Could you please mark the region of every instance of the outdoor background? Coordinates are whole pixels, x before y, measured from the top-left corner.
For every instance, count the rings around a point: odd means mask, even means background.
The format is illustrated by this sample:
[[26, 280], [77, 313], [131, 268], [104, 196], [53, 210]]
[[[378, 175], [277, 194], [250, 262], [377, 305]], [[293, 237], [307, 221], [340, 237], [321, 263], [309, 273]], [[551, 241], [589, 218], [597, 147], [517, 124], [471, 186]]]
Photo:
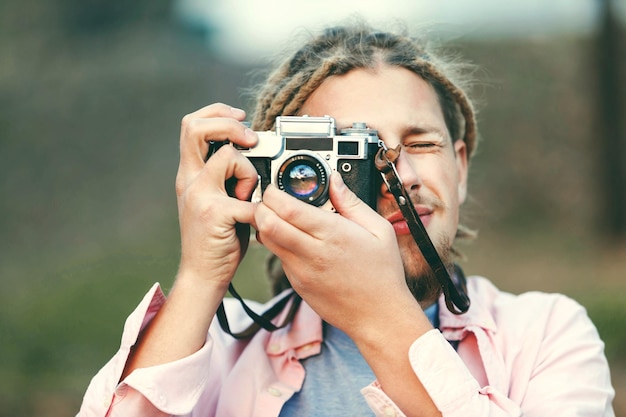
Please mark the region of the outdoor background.
[[[335, 21], [333, 2], [280, 1], [274, 2], [49, 0], [45, 2], [3, 0], [0, 7], [0, 416], [67, 416], [76, 414], [89, 380], [116, 351], [124, 320], [154, 281], [169, 289], [178, 264], [179, 242], [174, 183], [178, 157], [178, 139], [181, 116], [217, 100], [249, 109], [241, 89], [251, 86], [250, 70], [265, 67], [267, 55], [282, 49], [304, 23]], [[462, 264], [467, 273], [488, 276], [501, 288], [514, 293], [532, 290], [564, 292], [586, 306], [605, 342], [618, 397], [615, 403], [617, 416], [626, 416], [626, 279], [625, 119], [626, 47], [624, 2], [614, 1], [612, 20], [602, 13], [609, 1], [591, 0], [505, 2], [472, 0], [472, 9], [456, 12], [463, 2], [445, 2], [447, 9], [432, 7], [432, 2], [388, 0], [386, 12], [404, 17], [409, 26], [435, 22], [433, 34], [449, 40], [457, 52], [480, 67], [475, 74], [482, 80], [473, 93], [480, 99], [479, 124], [483, 138], [471, 167], [470, 201], [464, 209], [465, 223], [479, 230], [478, 241], [463, 247], [469, 259]], [[263, 270], [265, 251], [254, 245], [236, 280], [246, 297], [268, 299]], [[346, 2], [340, 13], [353, 11], [381, 17], [379, 10], [360, 10], [360, 2]]]

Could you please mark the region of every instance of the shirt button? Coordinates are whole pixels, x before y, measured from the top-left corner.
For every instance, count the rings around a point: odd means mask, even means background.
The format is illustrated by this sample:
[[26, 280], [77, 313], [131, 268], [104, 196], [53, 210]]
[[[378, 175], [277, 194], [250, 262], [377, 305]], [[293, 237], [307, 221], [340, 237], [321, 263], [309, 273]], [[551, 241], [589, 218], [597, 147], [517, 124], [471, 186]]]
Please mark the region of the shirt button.
[[280, 397], [282, 394], [282, 393], [278, 388], [274, 387], [269, 387], [268, 390], [269, 394], [276, 397]]
[[384, 415], [387, 417], [395, 417], [396, 415], [396, 414], [395, 410], [391, 407], [386, 407], [384, 410]]

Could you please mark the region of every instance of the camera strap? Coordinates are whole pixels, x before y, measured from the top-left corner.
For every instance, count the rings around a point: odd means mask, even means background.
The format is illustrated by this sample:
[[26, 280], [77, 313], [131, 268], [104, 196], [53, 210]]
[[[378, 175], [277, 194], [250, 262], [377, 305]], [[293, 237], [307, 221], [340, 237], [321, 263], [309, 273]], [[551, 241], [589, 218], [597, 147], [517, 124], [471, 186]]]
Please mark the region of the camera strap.
[[[237, 292], [231, 282], [229, 285], [229, 291], [233, 297], [239, 301], [242, 307], [247, 314], [253, 321], [251, 325], [241, 332], [233, 333], [228, 323], [223, 302], [219, 306], [216, 314], [220, 325], [225, 332], [237, 339], [246, 339], [252, 336], [261, 328], [266, 330], [272, 332], [284, 327], [290, 323], [295, 315], [301, 302], [301, 297], [292, 290], [280, 299], [266, 311], [260, 315], [255, 312], [247, 305], [242, 297]], [[282, 324], [276, 325], [271, 321], [282, 311], [291, 299], [293, 299], [288, 312]]]
[[[469, 309], [470, 303], [465, 284], [465, 278], [460, 267], [455, 264], [452, 274], [446, 268], [429, 237], [427, 232], [416, 211], [396, 169], [395, 163], [400, 154], [401, 148], [390, 149], [381, 141], [380, 148], [375, 157], [375, 166], [380, 172], [383, 180], [395, 199], [407, 223], [413, 238], [440, 285], [445, 298], [446, 307], [454, 314], [463, 314]], [[262, 314], [258, 314], [251, 309], [230, 282], [229, 291], [233, 297], [238, 300], [246, 313], [253, 321], [249, 327], [238, 333], [233, 333], [228, 323], [223, 302], [219, 306], [216, 314], [220, 325], [225, 332], [237, 339], [246, 339], [252, 336], [261, 328], [271, 332], [285, 327], [291, 322], [297, 311], [302, 299], [295, 291], [290, 291]], [[272, 322], [288, 304], [290, 300], [293, 300], [282, 323], [277, 325]]]
[[395, 163], [401, 152], [400, 144], [394, 149], [388, 149], [381, 140], [381, 147], [375, 156], [375, 166], [379, 170], [386, 185], [394, 197], [407, 223], [412, 236], [426, 261], [432, 270], [442, 289], [447, 309], [454, 314], [464, 314], [469, 308], [470, 302], [465, 285], [465, 280], [461, 269], [455, 264], [454, 269], [454, 280], [446, 268], [427, 233], [407, 192], [404, 187], [396, 168]]

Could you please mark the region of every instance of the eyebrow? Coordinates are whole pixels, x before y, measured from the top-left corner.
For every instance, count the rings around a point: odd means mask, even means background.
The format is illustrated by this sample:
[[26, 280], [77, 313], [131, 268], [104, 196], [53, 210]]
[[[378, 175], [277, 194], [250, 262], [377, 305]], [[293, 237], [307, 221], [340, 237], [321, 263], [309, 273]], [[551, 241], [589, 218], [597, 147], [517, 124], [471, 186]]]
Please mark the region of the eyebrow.
[[445, 131], [437, 127], [429, 125], [410, 125], [405, 128], [402, 133], [401, 137], [404, 138], [414, 135], [431, 134], [435, 134], [441, 138], [442, 140], [446, 139], [449, 135], [447, 135]]

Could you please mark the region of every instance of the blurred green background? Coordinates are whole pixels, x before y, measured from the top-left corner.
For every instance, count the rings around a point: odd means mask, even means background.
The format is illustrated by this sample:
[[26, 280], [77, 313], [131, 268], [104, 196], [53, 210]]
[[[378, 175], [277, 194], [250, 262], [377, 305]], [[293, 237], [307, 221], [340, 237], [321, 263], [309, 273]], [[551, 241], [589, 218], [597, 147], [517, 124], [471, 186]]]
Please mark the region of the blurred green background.
[[[250, 72], [262, 63], [233, 63], [206, 46], [212, 27], [186, 26], [174, 17], [172, 2], [137, 1], [130, 3], [103, 0], [30, 2], [0, 1], [0, 254], [0, 416], [68, 416], [76, 413], [91, 376], [116, 352], [124, 320], [153, 282], [160, 281], [166, 290], [171, 284], [178, 264], [179, 240], [174, 190], [180, 121], [183, 115], [215, 100], [246, 108], [241, 90], [250, 86]], [[458, 37], [454, 42], [464, 57], [480, 66], [477, 74], [483, 81], [474, 92], [480, 101], [479, 123], [483, 139], [471, 169], [470, 201], [464, 211], [465, 222], [480, 231], [478, 241], [463, 247], [468, 259], [463, 265], [467, 273], [488, 276], [504, 290], [515, 292], [534, 290], [563, 292], [585, 305], [603, 337], [618, 395], [615, 405], [617, 415], [626, 415], [626, 349], [625, 279], [626, 255], [624, 199], [626, 43], [622, 20], [604, 21], [598, 13], [596, 27], [583, 33], [544, 34], [530, 29], [525, 37]], [[235, 280], [244, 295], [258, 300], [269, 297], [263, 271], [265, 249], [254, 245]]]

